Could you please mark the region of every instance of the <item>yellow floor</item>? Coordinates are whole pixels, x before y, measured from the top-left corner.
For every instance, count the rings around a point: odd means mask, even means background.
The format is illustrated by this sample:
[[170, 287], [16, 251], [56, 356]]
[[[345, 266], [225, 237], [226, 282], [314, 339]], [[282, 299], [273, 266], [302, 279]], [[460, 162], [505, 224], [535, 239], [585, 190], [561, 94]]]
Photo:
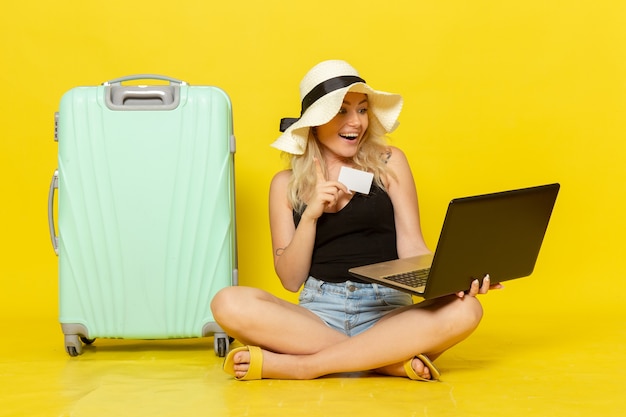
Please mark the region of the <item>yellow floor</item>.
[[486, 316], [478, 331], [467, 341], [451, 350], [437, 361], [444, 377], [440, 383], [420, 383], [403, 379], [364, 374], [337, 375], [312, 381], [271, 381], [237, 382], [221, 371], [222, 360], [213, 354], [211, 338], [167, 341], [98, 340], [79, 357], [71, 359], [64, 351], [62, 334], [54, 318], [38, 320], [3, 320], [2, 343], [0, 349], [0, 416], [71, 416], [75, 417], [126, 416], [299, 416], [619, 416], [626, 415], [626, 326], [623, 314], [592, 318], [583, 313], [573, 317], [501, 316], [496, 319]]

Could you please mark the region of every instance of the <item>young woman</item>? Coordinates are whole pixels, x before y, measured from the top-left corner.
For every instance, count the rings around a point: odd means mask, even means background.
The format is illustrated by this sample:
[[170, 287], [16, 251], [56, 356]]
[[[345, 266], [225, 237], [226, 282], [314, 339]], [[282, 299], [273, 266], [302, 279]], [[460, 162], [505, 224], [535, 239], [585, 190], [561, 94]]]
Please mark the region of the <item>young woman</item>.
[[[349, 268], [375, 262], [429, 253], [421, 232], [415, 183], [406, 157], [400, 149], [386, 145], [385, 135], [395, 129], [402, 104], [401, 96], [372, 89], [347, 62], [334, 60], [320, 63], [307, 73], [300, 85], [302, 106], [300, 119], [282, 119], [282, 134], [272, 145], [291, 156], [291, 169], [277, 173], [271, 183], [269, 201], [271, 231], [275, 270], [285, 288], [294, 292], [301, 290], [297, 306], [260, 289], [238, 286], [223, 289], [213, 299], [212, 308], [216, 321], [227, 333], [247, 345], [229, 352], [223, 369], [241, 380], [266, 378], [309, 379], [334, 373], [372, 370], [382, 374], [406, 377], [416, 380], [436, 380], [441, 375], [432, 362], [446, 350], [469, 336], [481, 320], [482, 308], [476, 296], [488, 292], [490, 284], [487, 276], [481, 286], [476, 279], [467, 291], [414, 305], [409, 295], [389, 288], [360, 281], [348, 273]], [[374, 181], [368, 194], [353, 192], [337, 180], [342, 166], [373, 173]]]

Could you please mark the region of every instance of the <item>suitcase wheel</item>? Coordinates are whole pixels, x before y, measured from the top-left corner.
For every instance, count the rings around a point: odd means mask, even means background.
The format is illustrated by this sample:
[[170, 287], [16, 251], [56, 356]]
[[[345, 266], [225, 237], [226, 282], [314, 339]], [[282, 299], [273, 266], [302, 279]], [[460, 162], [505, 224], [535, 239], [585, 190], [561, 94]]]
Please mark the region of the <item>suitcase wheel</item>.
[[78, 335], [71, 334], [69, 335], [65, 335], [65, 345], [66, 351], [70, 356], [75, 357], [82, 353], [82, 343]]
[[227, 335], [222, 333], [216, 333], [214, 336], [214, 348], [215, 352], [218, 357], [224, 357], [228, 351], [229, 347], [230, 341]]

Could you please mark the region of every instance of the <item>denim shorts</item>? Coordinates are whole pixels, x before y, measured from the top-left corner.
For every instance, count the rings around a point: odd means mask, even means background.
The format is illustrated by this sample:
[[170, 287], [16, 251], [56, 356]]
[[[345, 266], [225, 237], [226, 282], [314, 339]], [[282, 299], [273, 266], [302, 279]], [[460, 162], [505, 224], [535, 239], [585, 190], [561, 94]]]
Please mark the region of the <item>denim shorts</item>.
[[330, 283], [309, 277], [305, 283], [304, 287], [299, 296], [299, 304], [317, 315], [330, 327], [349, 336], [354, 336], [370, 328], [384, 315], [396, 308], [413, 304], [412, 298], [409, 294], [384, 286], [347, 281], [343, 283]]

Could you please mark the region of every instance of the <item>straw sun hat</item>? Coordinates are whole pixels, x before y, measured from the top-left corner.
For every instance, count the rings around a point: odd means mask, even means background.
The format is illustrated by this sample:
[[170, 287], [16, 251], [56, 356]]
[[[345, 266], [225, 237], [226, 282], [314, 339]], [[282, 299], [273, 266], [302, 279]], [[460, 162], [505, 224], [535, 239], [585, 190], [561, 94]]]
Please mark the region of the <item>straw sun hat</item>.
[[319, 63], [308, 72], [300, 83], [300, 91], [302, 106], [300, 118], [285, 118], [281, 120], [281, 132], [285, 132], [270, 146], [291, 154], [300, 155], [305, 152], [309, 131], [311, 127], [323, 125], [333, 119], [338, 113], [342, 105], [344, 97], [347, 92], [355, 92], [367, 94], [370, 112], [370, 125], [368, 129], [388, 133], [394, 130], [398, 124], [397, 119], [402, 107], [403, 101], [400, 95], [375, 90], [368, 86], [355, 69], [345, 61], [337, 60], [330, 60]]

